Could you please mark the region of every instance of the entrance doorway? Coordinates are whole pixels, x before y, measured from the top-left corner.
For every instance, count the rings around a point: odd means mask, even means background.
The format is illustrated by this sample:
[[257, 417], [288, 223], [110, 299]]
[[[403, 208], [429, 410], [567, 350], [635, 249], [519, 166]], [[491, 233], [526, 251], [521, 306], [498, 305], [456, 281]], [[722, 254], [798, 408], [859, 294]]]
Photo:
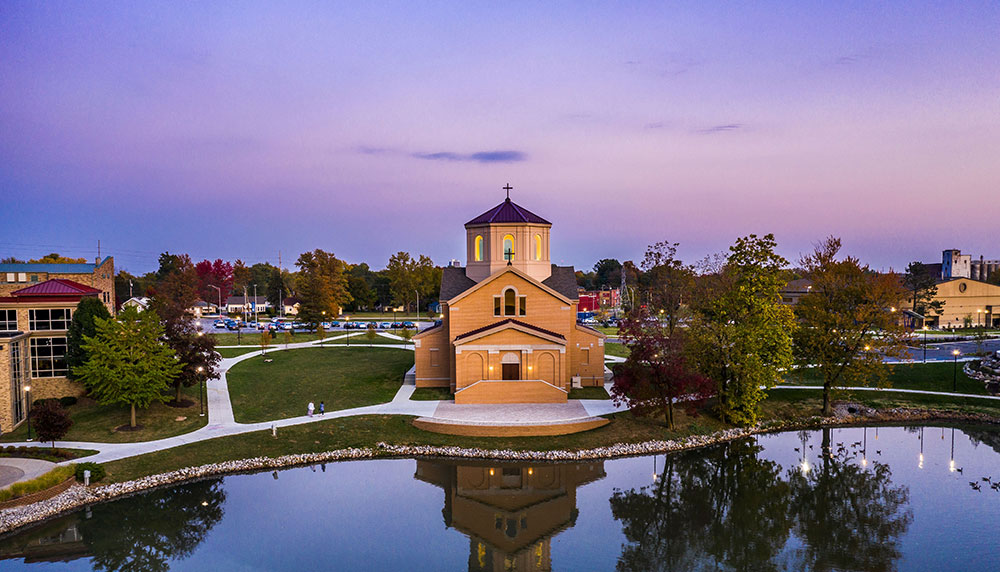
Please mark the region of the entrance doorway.
[[501, 357], [502, 380], [520, 380], [520, 361], [518, 353], [512, 352], [508, 352]]

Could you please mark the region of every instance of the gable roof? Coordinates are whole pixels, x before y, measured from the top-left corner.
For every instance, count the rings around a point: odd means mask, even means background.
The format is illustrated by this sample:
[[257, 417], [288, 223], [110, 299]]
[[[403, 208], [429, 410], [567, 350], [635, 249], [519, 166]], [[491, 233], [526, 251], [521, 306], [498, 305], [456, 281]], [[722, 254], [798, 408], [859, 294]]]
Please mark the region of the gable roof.
[[439, 298], [446, 301], [464, 292], [470, 288], [475, 286], [476, 282], [467, 277], [465, 267], [456, 267], [448, 266], [443, 268]]
[[526, 223], [551, 225], [550, 222], [514, 203], [508, 197], [505, 201], [466, 223], [467, 228], [469, 226], [500, 223]]
[[570, 300], [578, 300], [579, 296], [579, 291], [573, 266], [558, 266], [554, 264], [551, 267], [551, 275], [541, 282], [545, 285], [559, 293]]
[[558, 339], [565, 343], [565, 337], [557, 332], [553, 332], [513, 318], [508, 318], [503, 320], [460, 334], [454, 338], [455, 342], [482, 334], [486, 334], [498, 329], [505, 329], [508, 327], [516, 327], [519, 329], [525, 329], [544, 336]]
[[50, 279], [32, 286], [12, 292], [13, 296], [21, 297], [38, 296], [86, 296], [99, 294], [103, 291], [70, 280], [62, 279]]
[[506, 266], [491, 275], [468, 288], [456, 295], [446, 301], [451, 304], [469, 294], [476, 291], [497, 279], [504, 274], [509, 272], [515, 274], [566, 303], [571, 303], [576, 299], [575, 292], [572, 298], [535, 279], [516, 267], [512, 266]]

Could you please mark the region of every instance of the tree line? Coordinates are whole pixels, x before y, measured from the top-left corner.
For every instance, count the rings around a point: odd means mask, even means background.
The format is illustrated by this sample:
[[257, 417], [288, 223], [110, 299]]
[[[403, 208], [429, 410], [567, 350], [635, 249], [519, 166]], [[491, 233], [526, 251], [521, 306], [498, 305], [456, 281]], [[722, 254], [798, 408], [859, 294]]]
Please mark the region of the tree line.
[[[663, 416], [667, 426], [674, 427], [674, 406], [679, 403], [694, 412], [710, 401], [720, 420], [739, 425], [756, 424], [767, 389], [796, 368], [817, 373], [823, 382], [823, 415], [832, 415], [831, 388], [843, 385], [883, 384], [888, 377], [883, 357], [905, 355], [909, 333], [898, 310], [903, 302], [914, 297], [913, 282], [896, 272], [878, 273], [854, 257], [841, 255], [841, 240], [832, 236], [818, 244], [813, 252], [801, 258], [798, 269], [790, 270], [788, 261], [776, 253], [774, 236], [749, 236], [738, 239], [726, 252], [687, 266], [676, 257], [676, 243], [662, 242], [649, 246], [641, 266], [641, 279], [636, 281], [640, 303], [630, 307], [618, 333], [631, 355], [615, 369], [614, 397], [641, 412]], [[782, 300], [781, 291], [791, 278], [807, 277], [812, 283], [794, 306]], [[921, 283], [917, 298], [926, 300], [926, 284]]]
[[351, 264], [324, 250], [317, 249], [300, 255], [295, 263], [295, 270], [287, 270], [265, 262], [248, 265], [239, 259], [231, 263], [221, 259], [193, 262], [188, 255], [165, 252], [159, 256], [159, 269], [142, 275], [134, 275], [122, 270], [115, 277], [116, 299], [121, 303], [134, 296], [147, 296], [155, 299], [165, 276], [176, 273], [193, 288], [195, 298], [211, 303], [224, 303], [230, 295], [254, 295], [263, 296], [277, 309], [285, 298], [296, 298], [301, 302], [300, 316], [306, 320], [320, 321], [324, 311], [331, 317], [339, 310], [348, 312], [369, 311], [402, 306], [408, 311], [420, 312], [438, 299], [442, 269], [424, 254], [414, 257], [403, 251], [391, 255], [384, 270], [374, 270], [366, 263]]

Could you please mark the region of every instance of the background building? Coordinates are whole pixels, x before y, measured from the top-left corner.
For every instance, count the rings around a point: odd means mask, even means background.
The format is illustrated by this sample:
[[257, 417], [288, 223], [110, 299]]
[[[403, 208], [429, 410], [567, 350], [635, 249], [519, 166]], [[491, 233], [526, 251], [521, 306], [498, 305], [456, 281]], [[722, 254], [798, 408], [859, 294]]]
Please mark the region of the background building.
[[86, 263], [0, 263], [0, 296], [6, 296], [19, 289], [52, 279], [65, 279], [100, 290], [99, 297], [113, 316], [116, 312], [114, 277], [114, 259], [110, 256], [103, 259], [97, 259], [94, 264]]

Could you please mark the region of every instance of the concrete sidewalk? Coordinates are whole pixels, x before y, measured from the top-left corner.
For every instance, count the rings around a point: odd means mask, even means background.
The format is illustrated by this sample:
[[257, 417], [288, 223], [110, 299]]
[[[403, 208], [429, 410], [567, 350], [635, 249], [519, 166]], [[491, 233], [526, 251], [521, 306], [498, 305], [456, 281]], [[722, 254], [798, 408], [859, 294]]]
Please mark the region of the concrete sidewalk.
[[46, 473], [56, 466], [56, 463], [38, 459], [14, 458], [0, 457], [0, 489], [6, 488], [17, 482], [25, 481], [33, 479]]

